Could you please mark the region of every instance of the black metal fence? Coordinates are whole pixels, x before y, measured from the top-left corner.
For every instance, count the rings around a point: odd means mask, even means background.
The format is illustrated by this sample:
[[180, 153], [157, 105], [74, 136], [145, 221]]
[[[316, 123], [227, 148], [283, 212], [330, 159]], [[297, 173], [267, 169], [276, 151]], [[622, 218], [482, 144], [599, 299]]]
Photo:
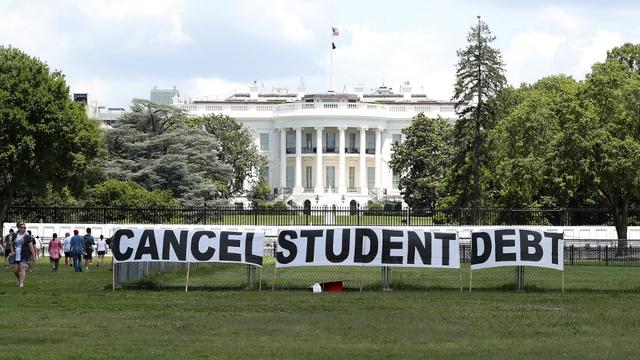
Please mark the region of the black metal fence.
[[[41, 222], [47, 223], [159, 224], [243, 225], [275, 225], [279, 226], [294, 225], [397, 226], [407, 225], [416, 226], [451, 225], [538, 225], [567, 226], [590, 225], [614, 225], [608, 209], [598, 208], [529, 209], [511, 208], [489, 208], [467, 209], [463, 208], [433, 209], [390, 208], [378, 209], [363, 207], [314, 207], [299, 209], [273, 209], [225, 207], [140, 208], [48, 206], [21, 205], [10, 207], [5, 220], [9, 222], [20, 220], [33, 223]], [[640, 225], [640, 209], [629, 209], [629, 225]]]
[[316, 283], [320, 284], [339, 283], [345, 290], [360, 291], [371, 291], [389, 289], [420, 290], [458, 290], [518, 289], [542, 291], [547, 290], [640, 291], [640, 240], [627, 240], [625, 249], [618, 248], [619, 240], [565, 240], [564, 255], [564, 271], [533, 267], [504, 267], [469, 271], [470, 243], [462, 241], [460, 245], [461, 269], [453, 269], [343, 266], [296, 267], [292, 268], [275, 268], [274, 238], [268, 238], [265, 244], [265, 255], [262, 268], [244, 265], [143, 262], [116, 264], [114, 280], [117, 287], [132, 288], [142, 287], [195, 289], [202, 288], [281, 290], [306, 290]]

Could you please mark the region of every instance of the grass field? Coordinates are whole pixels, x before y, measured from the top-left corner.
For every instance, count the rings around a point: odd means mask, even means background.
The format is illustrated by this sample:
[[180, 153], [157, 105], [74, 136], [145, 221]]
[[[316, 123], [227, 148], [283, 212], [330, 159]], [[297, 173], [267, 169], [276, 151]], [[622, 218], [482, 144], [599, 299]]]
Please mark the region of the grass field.
[[0, 359], [110, 359], [273, 358], [284, 359], [317, 358], [364, 358], [368, 359], [409, 358], [458, 359], [569, 358], [592, 359], [613, 358], [628, 359], [637, 358], [640, 349], [640, 294], [636, 292], [551, 291], [543, 292], [485, 291], [374, 291], [313, 294], [305, 291], [189, 291], [111, 290], [111, 272], [106, 268], [94, 268], [92, 272], [73, 273], [69, 267], [51, 274], [46, 263], [39, 263], [28, 276], [25, 288], [16, 289], [14, 277], [8, 270], [0, 271]]

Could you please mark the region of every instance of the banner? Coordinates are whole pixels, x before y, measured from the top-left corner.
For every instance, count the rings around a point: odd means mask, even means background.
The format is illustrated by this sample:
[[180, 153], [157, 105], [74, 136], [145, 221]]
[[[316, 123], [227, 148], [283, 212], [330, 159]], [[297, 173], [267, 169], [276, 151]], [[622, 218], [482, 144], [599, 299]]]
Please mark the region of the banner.
[[255, 232], [160, 228], [152, 229], [138, 228], [121, 228], [116, 231], [112, 238], [111, 247], [114, 263], [144, 261], [190, 262], [241, 263], [262, 266], [264, 246], [264, 232]]
[[533, 266], [563, 270], [564, 241], [563, 234], [538, 230], [513, 228], [502, 228], [498, 229], [491, 229], [472, 233], [471, 242], [471, 270], [504, 266]]
[[364, 228], [353, 227], [336, 228], [325, 227], [320, 228], [281, 230], [278, 236], [276, 259], [276, 267], [315, 266], [371, 266], [416, 267], [459, 268], [460, 264], [458, 236], [456, 232], [441, 232], [416, 229]]

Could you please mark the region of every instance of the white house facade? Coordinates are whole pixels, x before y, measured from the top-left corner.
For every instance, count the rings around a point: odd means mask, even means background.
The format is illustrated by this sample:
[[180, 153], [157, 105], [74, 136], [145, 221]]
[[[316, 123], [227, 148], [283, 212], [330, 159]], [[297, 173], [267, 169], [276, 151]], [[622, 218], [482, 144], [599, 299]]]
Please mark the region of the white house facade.
[[371, 93], [365, 94], [362, 87], [357, 87], [352, 94], [331, 92], [307, 94], [302, 85], [294, 95], [283, 89], [277, 89], [271, 93], [262, 93], [254, 82], [247, 93], [237, 93], [221, 100], [204, 98], [184, 100], [174, 96], [173, 105], [188, 111], [191, 115], [223, 114], [232, 117], [250, 129], [260, 150], [268, 159], [268, 164], [259, 174], [274, 190], [275, 198], [297, 206], [314, 206], [333, 205], [346, 206], [365, 205], [371, 202], [398, 203], [402, 201], [398, 187], [399, 175], [392, 172], [389, 165], [393, 142], [402, 140], [401, 130], [409, 126], [414, 116], [421, 112], [430, 117], [440, 116], [453, 121], [457, 119], [452, 102], [431, 100], [422, 94], [413, 94], [408, 83], [402, 86], [399, 94], [394, 94], [389, 88], [381, 87]]

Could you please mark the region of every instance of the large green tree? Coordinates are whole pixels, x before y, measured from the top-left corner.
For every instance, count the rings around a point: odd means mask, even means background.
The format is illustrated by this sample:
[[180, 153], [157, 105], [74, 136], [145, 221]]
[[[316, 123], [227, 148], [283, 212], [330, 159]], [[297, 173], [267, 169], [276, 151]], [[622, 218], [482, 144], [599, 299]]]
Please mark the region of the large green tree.
[[470, 29], [467, 39], [469, 45], [465, 48], [457, 51], [458, 61], [456, 68], [456, 81], [452, 100], [456, 102], [455, 109], [459, 117], [454, 129], [453, 136], [456, 147], [447, 187], [449, 193], [451, 205], [477, 207], [482, 205], [483, 179], [483, 173], [488, 173], [491, 167], [486, 132], [493, 127], [495, 120], [495, 108], [492, 99], [506, 85], [501, 54], [498, 49], [491, 47], [491, 43], [495, 40], [487, 24], [478, 18], [478, 24]]
[[68, 87], [61, 71], [51, 71], [47, 65], [38, 59], [30, 56], [15, 48], [0, 47], [0, 221], [4, 221], [9, 206], [18, 198], [32, 198], [45, 195], [50, 192], [59, 192], [65, 189], [80, 193], [83, 189], [93, 160], [101, 154], [102, 137], [97, 122], [88, 118], [82, 105], [71, 101]]
[[191, 119], [192, 123], [197, 126], [201, 126], [219, 142], [218, 155], [218, 159], [232, 168], [233, 176], [228, 185], [230, 194], [235, 195], [243, 194], [244, 190], [244, 179], [257, 180], [255, 174], [257, 170], [267, 164], [267, 160], [265, 156], [260, 153], [253, 137], [247, 128], [231, 117], [224, 115], [217, 115], [213, 114], [205, 116]]
[[[592, 71], [587, 77], [583, 94], [586, 111], [586, 117], [583, 122], [585, 135], [579, 145], [590, 150], [590, 159], [583, 178], [590, 183], [600, 196], [603, 202], [611, 211], [619, 239], [623, 239], [619, 251], [623, 249], [626, 244], [628, 220], [628, 210], [632, 201], [640, 196], [640, 74], [637, 68], [613, 55], [622, 49], [613, 49], [604, 63], [597, 63], [592, 67]], [[640, 45], [633, 45], [636, 54], [640, 54]], [[637, 55], [633, 63], [639, 64]], [[626, 50], [632, 50], [627, 46]]]
[[208, 133], [200, 128], [191, 126], [187, 120], [186, 115], [179, 109], [150, 102], [146, 100], [134, 100], [131, 112], [122, 117], [120, 126], [107, 132], [107, 136], [110, 158], [106, 165], [106, 172], [112, 178], [120, 180], [132, 180], [148, 190], [168, 190], [184, 205], [198, 205], [228, 197], [230, 193], [227, 185], [232, 179], [231, 167], [220, 161], [218, 154], [220, 147], [218, 141]]
[[416, 208], [434, 208], [438, 205], [444, 189], [444, 181], [450, 165], [453, 147], [451, 138], [452, 126], [447, 120], [440, 118], [432, 119], [421, 113], [413, 118], [410, 126], [402, 130], [404, 141], [394, 143], [392, 149], [392, 158], [389, 164], [393, 172], [400, 175], [400, 188], [405, 202], [410, 206]]

